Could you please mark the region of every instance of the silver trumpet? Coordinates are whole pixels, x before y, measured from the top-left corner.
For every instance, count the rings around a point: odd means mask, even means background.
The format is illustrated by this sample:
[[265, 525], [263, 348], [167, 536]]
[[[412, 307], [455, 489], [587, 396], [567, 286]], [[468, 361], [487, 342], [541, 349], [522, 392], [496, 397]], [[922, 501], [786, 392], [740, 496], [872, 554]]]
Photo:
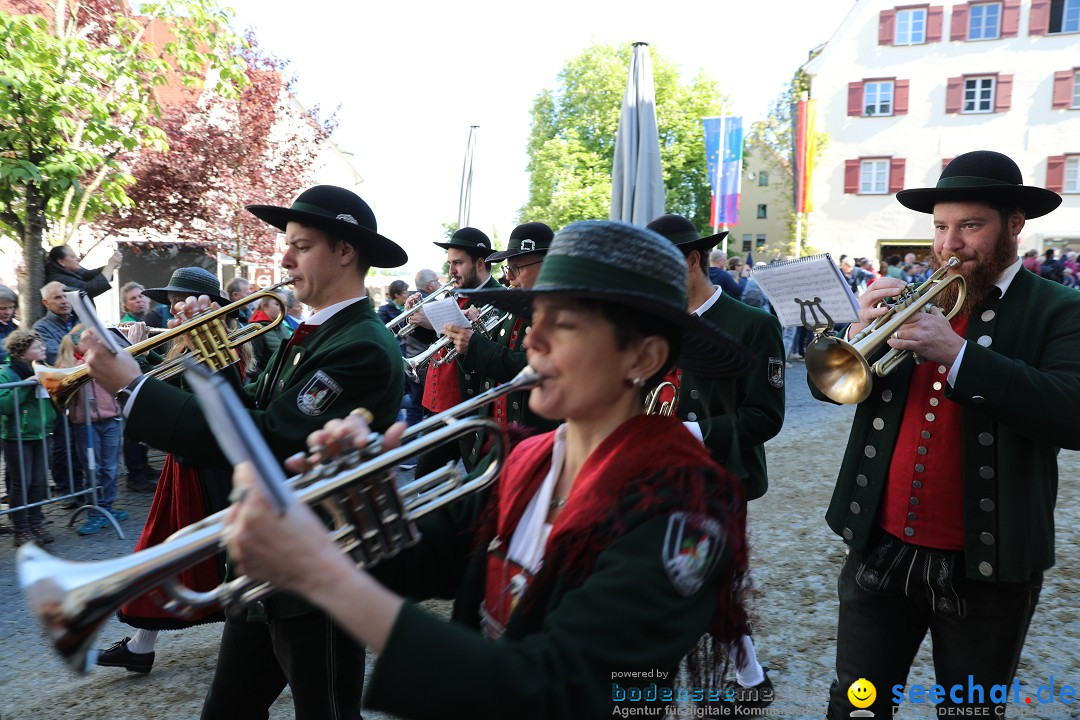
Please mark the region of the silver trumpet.
[[[420, 537], [414, 520], [491, 483], [501, 471], [507, 452], [507, 440], [496, 423], [476, 417], [461, 419], [479, 408], [507, 394], [535, 386], [542, 378], [527, 365], [514, 379], [407, 429], [399, 447], [382, 453], [382, 436], [374, 435], [368, 447], [343, 455], [287, 480], [298, 501], [318, 508], [328, 520], [331, 537], [361, 567], [370, 567], [416, 543]], [[275, 591], [272, 586], [241, 576], [207, 592], [194, 592], [175, 579], [178, 574], [225, 549], [224, 510], [176, 532], [160, 544], [121, 558], [92, 562], [73, 562], [54, 557], [33, 543], [22, 546], [17, 553], [17, 575], [27, 603], [66, 662], [79, 673], [85, 672], [97, 657], [90, 649], [102, 624], [123, 604], [159, 586], [170, 599], [163, 607], [181, 616], [206, 605], [242, 606]], [[496, 440], [491, 463], [476, 478], [466, 479], [450, 464], [398, 488], [392, 470], [407, 458], [477, 430], [495, 432]]]
[[[419, 354], [410, 358], [404, 358], [404, 367], [406, 375], [415, 383], [420, 383], [420, 372], [424, 366], [430, 362], [432, 358], [445, 348], [449, 347], [446, 354], [433, 363], [431, 367], [437, 367], [453, 360], [457, 357], [458, 353], [449, 335], [444, 335]], [[480, 314], [472, 323], [473, 331], [488, 335], [504, 321], [509, 313], [499, 313], [498, 309], [491, 305], [486, 305], [480, 310]]]
[[[386, 324], [385, 327], [394, 333], [396, 338], [406, 337], [415, 331], [417, 325], [409, 324], [407, 321], [410, 316], [423, 309], [424, 305], [429, 302], [444, 299], [449, 296], [450, 291], [454, 288], [454, 281], [451, 280], [433, 292], [416, 305], [402, 313]], [[402, 323], [406, 323], [395, 330], [394, 328]]]

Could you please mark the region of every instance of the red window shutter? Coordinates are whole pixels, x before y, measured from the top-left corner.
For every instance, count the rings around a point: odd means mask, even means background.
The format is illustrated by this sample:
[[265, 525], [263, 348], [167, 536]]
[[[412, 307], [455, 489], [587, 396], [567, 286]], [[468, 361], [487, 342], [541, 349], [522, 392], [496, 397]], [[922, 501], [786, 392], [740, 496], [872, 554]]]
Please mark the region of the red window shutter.
[[1004, 0], [1002, 9], [1001, 26], [1001, 38], [1017, 37], [1018, 33], [1020, 6], [1020, 0]]
[[844, 188], [844, 192], [850, 194], [857, 194], [859, 189], [860, 161], [856, 160], [845, 160]]
[[954, 77], [948, 79], [947, 83], [946, 100], [946, 113], [958, 113], [962, 110], [963, 96], [963, 77]]
[[889, 192], [896, 193], [904, 188], [904, 180], [906, 159], [901, 158], [890, 158], [890, 169]]
[[963, 41], [967, 39], [968, 33], [968, 26], [969, 6], [966, 4], [958, 4], [953, 6], [950, 37], [951, 41]]
[[864, 114], [862, 105], [864, 96], [864, 82], [850, 82], [848, 88], [848, 105], [847, 116], [861, 116]]
[[1055, 109], [1069, 109], [1072, 104], [1072, 98], [1074, 81], [1077, 71], [1074, 69], [1065, 71], [1055, 72], [1053, 84], [1053, 94], [1052, 107]]
[[895, 9], [882, 10], [879, 16], [879, 32], [878, 45], [893, 45], [895, 38], [895, 17], [896, 13]]
[[1066, 155], [1048, 157], [1047, 168], [1046, 188], [1059, 193], [1064, 191], [1064, 182]]
[[950, 157], [946, 158], [943, 158], [941, 168], [943, 172], [947, 166], [951, 163], [954, 158]]
[[1029, 35], [1044, 35], [1048, 33], [1049, 28], [1050, 10], [1051, 0], [1032, 0], [1030, 14], [1029, 31]]
[[894, 80], [894, 115], [900, 115], [907, 114], [909, 103], [909, 90], [910, 80]]
[[1011, 106], [1011, 97], [1013, 81], [1013, 75], [997, 75], [995, 95], [995, 112], [1001, 112], [1008, 111]]
[[926, 39], [926, 43], [935, 42], [940, 42], [942, 38], [943, 17], [944, 11], [943, 6], [929, 6], [927, 14]]

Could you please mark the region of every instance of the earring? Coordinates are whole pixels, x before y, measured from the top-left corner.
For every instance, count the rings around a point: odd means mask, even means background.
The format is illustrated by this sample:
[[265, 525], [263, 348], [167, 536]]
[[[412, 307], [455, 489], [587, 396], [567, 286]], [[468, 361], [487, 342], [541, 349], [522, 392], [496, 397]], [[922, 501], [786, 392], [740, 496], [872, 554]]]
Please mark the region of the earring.
[[624, 380], [624, 384], [628, 387], [642, 387], [645, 381], [644, 378], [638, 377], [633, 378]]

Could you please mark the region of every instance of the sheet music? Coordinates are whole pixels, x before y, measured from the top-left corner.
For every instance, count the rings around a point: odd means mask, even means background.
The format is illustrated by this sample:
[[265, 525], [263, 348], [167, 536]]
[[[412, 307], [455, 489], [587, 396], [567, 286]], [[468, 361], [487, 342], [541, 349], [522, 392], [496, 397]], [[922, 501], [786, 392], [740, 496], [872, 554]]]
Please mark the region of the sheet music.
[[471, 323], [465, 316], [458, 305], [458, 300], [452, 296], [445, 299], [426, 303], [423, 311], [437, 334], [441, 336], [443, 327], [447, 322], [458, 327], [471, 327]]
[[[829, 254], [825, 253], [792, 261], [771, 264], [754, 270], [752, 276], [769, 299], [783, 327], [802, 325], [804, 320], [804, 305], [820, 298], [819, 306], [835, 324], [858, 322], [859, 304], [845, 278]], [[805, 314], [808, 321], [814, 322], [808, 309]]]
[[64, 292], [81, 324], [89, 328], [93, 328], [95, 336], [104, 344], [111, 354], [115, 355], [120, 352], [121, 348], [113, 334], [101, 321], [97, 314], [93, 304], [86, 293], [80, 290]]

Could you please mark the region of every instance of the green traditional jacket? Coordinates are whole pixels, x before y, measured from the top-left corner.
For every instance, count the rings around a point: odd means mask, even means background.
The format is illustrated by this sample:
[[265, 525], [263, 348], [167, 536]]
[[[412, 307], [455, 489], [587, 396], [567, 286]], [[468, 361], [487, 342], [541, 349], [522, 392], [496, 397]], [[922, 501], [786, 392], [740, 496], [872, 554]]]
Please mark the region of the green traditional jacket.
[[[954, 386], [945, 386], [945, 398], [962, 406], [962, 488], [966, 577], [988, 581], [1021, 582], [1054, 565], [1054, 512], [1058, 480], [1057, 456], [1059, 448], [1080, 449], [1080, 406], [1072, 400], [1080, 396], [1080, 293], [1020, 269], [1002, 299], [988, 302], [970, 315], [966, 332], [967, 344]], [[827, 517], [828, 525], [850, 545], [863, 550], [874, 531], [905, 406], [913, 364], [906, 363], [884, 378], [875, 378], [871, 396], [858, 406]], [[811, 385], [816, 397], [826, 399]]]
[[740, 302], [724, 292], [701, 318], [737, 339], [755, 355], [755, 365], [747, 374], [733, 380], [712, 380], [682, 373], [677, 414], [680, 419], [699, 423], [703, 440], [715, 460], [743, 479], [746, 501], [758, 498], [767, 492], [768, 483], [764, 443], [779, 433], [782, 428], [785, 410], [784, 369], [784, 349], [779, 323], [771, 314]]

